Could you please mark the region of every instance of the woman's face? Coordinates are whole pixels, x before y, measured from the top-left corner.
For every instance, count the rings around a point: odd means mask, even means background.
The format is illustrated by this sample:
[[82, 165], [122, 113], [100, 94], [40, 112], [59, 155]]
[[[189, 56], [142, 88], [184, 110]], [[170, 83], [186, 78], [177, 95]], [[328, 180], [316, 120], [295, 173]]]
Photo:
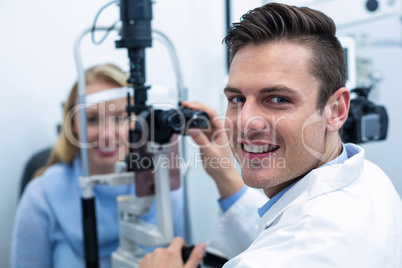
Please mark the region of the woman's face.
[[[99, 174], [114, 173], [114, 166], [117, 161], [123, 161], [127, 153], [128, 135], [128, 125], [127, 114], [125, 110], [127, 103], [125, 98], [121, 98], [88, 106], [86, 109], [87, 123], [87, 136], [90, 170], [91, 174]], [[96, 82], [91, 84], [87, 85], [87, 95], [109, 89], [120, 87], [119, 85], [102, 82]], [[73, 129], [77, 132], [79, 140], [82, 140], [81, 135], [79, 119], [79, 113], [76, 113], [73, 119]]]

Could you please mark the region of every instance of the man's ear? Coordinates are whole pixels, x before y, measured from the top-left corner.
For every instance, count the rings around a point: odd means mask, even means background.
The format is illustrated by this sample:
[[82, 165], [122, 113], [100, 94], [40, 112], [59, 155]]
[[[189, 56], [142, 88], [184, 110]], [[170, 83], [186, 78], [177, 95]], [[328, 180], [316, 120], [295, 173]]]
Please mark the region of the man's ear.
[[349, 109], [350, 105], [350, 95], [349, 90], [343, 87], [337, 90], [330, 98], [325, 109], [327, 118], [327, 130], [331, 132], [338, 132], [345, 122], [348, 116]]

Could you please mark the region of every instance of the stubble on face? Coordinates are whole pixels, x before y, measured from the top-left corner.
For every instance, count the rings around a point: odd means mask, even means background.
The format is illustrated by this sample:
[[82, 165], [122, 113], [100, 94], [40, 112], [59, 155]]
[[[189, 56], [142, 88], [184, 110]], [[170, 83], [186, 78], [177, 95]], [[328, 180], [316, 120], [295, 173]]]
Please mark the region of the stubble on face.
[[[232, 151], [240, 165], [244, 182], [251, 187], [264, 189], [267, 195], [271, 196], [306, 174], [317, 166], [320, 161], [307, 150], [306, 145], [318, 151], [323, 151], [325, 140], [325, 117], [306, 127], [302, 123], [316, 112], [316, 102], [318, 94], [318, 81], [310, 74], [309, 61], [312, 53], [309, 48], [288, 42], [281, 42], [271, 44], [250, 45], [238, 51], [232, 62], [228, 86], [236, 94], [226, 93], [229, 101], [227, 115], [234, 123], [235, 127], [232, 133], [228, 133], [231, 143]], [[262, 146], [266, 144], [273, 144], [279, 146], [278, 150], [260, 157], [256, 154], [249, 158], [244, 150], [244, 144], [239, 144], [238, 139], [250, 141], [251, 145]], [[242, 109], [247, 109], [247, 116], [257, 115], [265, 120], [267, 128], [260, 124], [257, 130], [249, 131], [239, 120], [239, 116], [243, 113]], [[241, 105], [236, 103], [239, 107], [239, 111], [230, 108], [232, 96], [236, 97], [237, 93], [242, 99]], [[283, 103], [274, 103], [269, 100], [279, 97], [287, 100]], [[263, 92], [273, 92], [261, 94], [261, 90], [269, 88]], [[284, 120], [277, 120], [283, 116]]]

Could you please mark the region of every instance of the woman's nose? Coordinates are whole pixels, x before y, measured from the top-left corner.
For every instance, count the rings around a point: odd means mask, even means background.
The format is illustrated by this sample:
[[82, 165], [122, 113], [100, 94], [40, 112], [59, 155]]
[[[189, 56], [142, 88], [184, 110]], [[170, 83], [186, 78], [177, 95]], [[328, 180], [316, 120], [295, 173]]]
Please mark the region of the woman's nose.
[[105, 119], [99, 129], [99, 134], [100, 144], [106, 144], [104, 145], [114, 144], [118, 134], [118, 127], [116, 124], [116, 120], [111, 116], [106, 118]]

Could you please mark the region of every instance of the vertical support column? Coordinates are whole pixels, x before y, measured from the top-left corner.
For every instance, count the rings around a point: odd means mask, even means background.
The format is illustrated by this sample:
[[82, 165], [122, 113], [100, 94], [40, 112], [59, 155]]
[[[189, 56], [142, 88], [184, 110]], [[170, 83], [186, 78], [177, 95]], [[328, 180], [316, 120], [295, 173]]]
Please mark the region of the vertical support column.
[[[171, 242], [174, 236], [173, 231], [173, 224], [172, 211], [170, 191], [170, 186], [169, 173], [167, 168], [157, 167], [155, 173], [155, 186], [157, 207], [158, 227], [159, 232], [165, 237], [167, 243]], [[155, 163], [160, 163], [166, 159], [166, 153], [155, 153]]]

